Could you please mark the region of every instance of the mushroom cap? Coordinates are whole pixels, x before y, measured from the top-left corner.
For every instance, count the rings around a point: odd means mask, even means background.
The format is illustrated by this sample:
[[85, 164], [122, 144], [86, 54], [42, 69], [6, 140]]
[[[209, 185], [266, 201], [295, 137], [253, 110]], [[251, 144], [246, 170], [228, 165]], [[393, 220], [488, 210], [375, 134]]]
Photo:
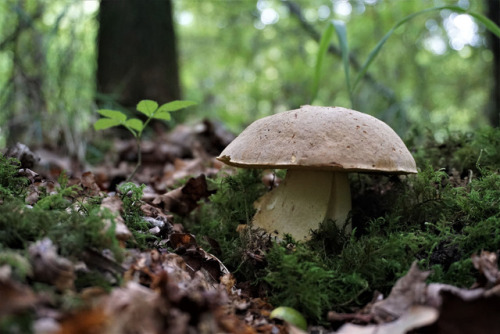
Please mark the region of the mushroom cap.
[[299, 109], [278, 113], [258, 120], [249, 125], [241, 134], [226, 147], [217, 159], [229, 165], [246, 168], [309, 169], [351, 172], [379, 172], [399, 174], [417, 173], [415, 161], [400, 137], [385, 123], [367, 114], [341, 107], [323, 107], [306, 105]]

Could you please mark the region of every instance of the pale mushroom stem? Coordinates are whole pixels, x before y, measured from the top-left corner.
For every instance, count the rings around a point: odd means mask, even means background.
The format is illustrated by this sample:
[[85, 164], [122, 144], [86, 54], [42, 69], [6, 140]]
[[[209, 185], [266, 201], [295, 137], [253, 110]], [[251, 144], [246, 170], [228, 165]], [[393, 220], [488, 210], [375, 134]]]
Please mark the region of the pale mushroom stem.
[[278, 187], [261, 197], [255, 204], [257, 211], [253, 219], [253, 225], [264, 229], [270, 233], [277, 233], [280, 238], [286, 233], [292, 235], [296, 240], [301, 241], [309, 239], [311, 230], [316, 230], [322, 222], [328, 219], [335, 220], [340, 229], [344, 225], [351, 208], [351, 200], [349, 183], [347, 173], [339, 173], [324, 171], [317, 171], [297, 169], [298, 170], [288, 170], [286, 177]]

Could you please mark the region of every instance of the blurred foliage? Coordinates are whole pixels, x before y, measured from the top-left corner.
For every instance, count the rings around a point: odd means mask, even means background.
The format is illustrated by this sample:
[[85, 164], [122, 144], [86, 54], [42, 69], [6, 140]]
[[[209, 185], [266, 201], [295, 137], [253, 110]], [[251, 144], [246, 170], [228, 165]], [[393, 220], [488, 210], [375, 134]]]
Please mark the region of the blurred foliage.
[[6, 0], [0, 2], [0, 101], [0, 147], [5, 146], [8, 141], [22, 141], [28, 144], [48, 144], [65, 146], [72, 155], [82, 158], [85, 151], [85, 138], [94, 109], [93, 104], [95, 85], [95, 40], [97, 29], [95, 18], [95, 11], [91, 11], [92, 7], [97, 8], [97, 1], [70, 1]]
[[[277, 0], [233, 1], [229, 7], [226, 1], [181, 1], [173, 1], [184, 98], [200, 102], [195, 114], [176, 116], [176, 121], [205, 117], [220, 119], [236, 132], [257, 118], [310, 103], [319, 38], [332, 18], [345, 22], [351, 58], [351, 71], [355, 74], [377, 42], [401, 19], [420, 10], [440, 5], [457, 5], [484, 14], [484, 1], [459, 0], [389, 1], [365, 0], [339, 1], [321, 0], [285, 2]], [[0, 106], [0, 147], [5, 146], [8, 140], [21, 140], [28, 144], [47, 143], [63, 146], [74, 156], [83, 157], [90, 123], [94, 115], [96, 48], [98, 1], [60, 0], [43, 1], [31, 0], [5, 0], [0, 3]], [[381, 118], [403, 135], [410, 129], [424, 125], [437, 137], [443, 138], [448, 131], [475, 129], [486, 123], [485, 112], [493, 79], [483, 73], [491, 73], [492, 53], [487, 47], [485, 27], [468, 16], [444, 10], [418, 16], [395, 31], [356, 90], [355, 103], [359, 110]], [[334, 38], [331, 53], [326, 55], [316, 104], [350, 106], [349, 93], [345, 85], [343, 68], [338, 45]]]
[[[309, 103], [318, 44], [305, 29], [304, 24], [321, 35], [331, 19], [345, 20], [350, 50], [360, 64], [366, 58], [368, 53], [393, 25], [406, 16], [423, 9], [444, 4], [462, 5], [480, 13], [484, 12], [483, 1], [363, 1], [335, 2], [318, 0], [305, 2], [298, 1], [304, 21], [300, 21], [286, 2], [261, 0], [256, 3], [241, 1], [228, 6], [223, 1], [199, 2], [180, 1], [175, 3], [181, 54], [180, 58], [186, 97], [201, 102], [207, 115], [222, 118], [232, 128], [238, 130], [256, 118]], [[409, 127], [427, 125], [441, 138], [445, 135], [443, 128], [453, 130], [474, 128], [486, 123], [482, 112], [487, 104], [491, 78], [477, 74], [489, 72], [493, 55], [485, 46], [485, 29], [475, 22], [470, 26], [475, 30], [469, 44], [465, 44], [460, 51], [452, 49], [461, 47], [454, 21], [458, 15], [447, 10], [420, 16], [398, 29], [386, 44], [368, 72], [372, 78], [363, 80], [357, 90], [356, 101], [359, 110], [380, 117], [403, 135]], [[315, 104], [350, 106], [340, 55], [333, 56], [329, 54], [325, 59], [318, 97]], [[201, 55], [203, 61], [197, 61]]]

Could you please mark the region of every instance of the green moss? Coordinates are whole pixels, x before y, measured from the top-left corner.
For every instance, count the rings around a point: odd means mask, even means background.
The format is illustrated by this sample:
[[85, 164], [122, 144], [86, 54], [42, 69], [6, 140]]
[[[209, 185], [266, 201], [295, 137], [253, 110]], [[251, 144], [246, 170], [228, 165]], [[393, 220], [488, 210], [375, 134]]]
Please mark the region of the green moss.
[[28, 334], [33, 333], [33, 324], [35, 320], [34, 312], [24, 312], [20, 314], [2, 316], [0, 319], [0, 333], [14, 333], [12, 334], [19, 333]]
[[331, 293], [332, 282], [335, 277], [335, 272], [324, 267], [316, 254], [305, 247], [301, 245], [290, 251], [284, 247], [279, 245], [275, 245], [266, 256], [268, 264], [263, 280], [271, 286], [269, 293], [271, 297], [271, 302], [275, 305], [288, 306], [296, 309], [308, 318], [319, 320], [323, 310], [331, 308], [332, 304]]
[[[6, 201], [0, 208], [0, 243], [4, 248], [17, 249], [26, 249], [30, 243], [46, 237], [50, 238], [57, 247], [62, 256], [71, 257], [80, 255], [87, 247], [99, 249], [109, 248], [119, 259], [122, 252], [114, 235], [114, 230], [111, 228], [105, 231], [104, 218], [98, 207], [90, 209], [88, 216], [73, 210], [46, 210], [39, 207], [29, 208], [19, 201]], [[106, 217], [112, 219], [112, 216]]]
[[[256, 270], [246, 262], [245, 250], [249, 241], [247, 235], [238, 233], [237, 229], [239, 225], [249, 223], [255, 212], [253, 202], [266, 191], [261, 181], [261, 171], [241, 169], [233, 176], [223, 176], [213, 180], [209, 180], [209, 187], [217, 192], [210, 196], [208, 204], [204, 205], [190, 216], [188, 220], [184, 220], [184, 224], [190, 232], [198, 236], [197, 240], [205, 249], [219, 252], [225, 265], [237, 274], [241, 280], [254, 279]], [[216, 250], [204, 237], [215, 240], [220, 248]]]
[[0, 153], [0, 200], [7, 199], [18, 198], [23, 197], [27, 187], [29, 180], [25, 177], [20, 176], [19, 173], [20, 163], [17, 159], [4, 157], [4, 155]]
[[143, 219], [144, 214], [141, 209], [143, 191], [146, 185], [138, 186], [131, 182], [126, 182], [118, 187], [119, 192], [121, 195], [123, 213], [122, 216], [125, 223], [134, 237], [127, 242], [127, 246], [140, 248], [142, 250], [150, 249], [155, 247], [155, 242], [159, 240], [157, 237], [149, 232], [151, 225]]
[[322, 320], [328, 310], [344, 311], [363, 306], [371, 300], [374, 291], [379, 291], [387, 295], [397, 279], [406, 273], [412, 262], [417, 260], [421, 268], [433, 270], [429, 280], [466, 287], [474, 282], [476, 273], [470, 259], [471, 255], [484, 250], [497, 251], [500, 247], [500, 129], [485, 129], [474, 133], [451, 133], [444, 142], [438, 143], [430, 136], [414, 154], [419, 168], [419, 174], [405, 177], [370, 175], [351, 175], [351, 188], [354, 199], [352, 217], [354, 229], [350, 235], [344, 235], [331, 220], [323, 223], [307, 244], [298, 244], [288, 238], [285, 244], [264, 248], [266, 265], [251, 263], [243, 266], [246, 252], [252, 251], [252, 245], [234, 231], [238, 224], [249, 222], [253, 214], [252, 202], [264, 192], [258, 171], [242, 171], [234, 176], [215, 181], [218, 191], [199, 212], [197, 218], [191, 222], [190, 229], [202, 236], [207, 235], [217, 240], [223, 249], [221, 260], [232, 265], [230, 269], [238, 268], [239, 280], [256, 280], [267, 283], [268, 296], [273, 304], [293, 307], [315, 322]]

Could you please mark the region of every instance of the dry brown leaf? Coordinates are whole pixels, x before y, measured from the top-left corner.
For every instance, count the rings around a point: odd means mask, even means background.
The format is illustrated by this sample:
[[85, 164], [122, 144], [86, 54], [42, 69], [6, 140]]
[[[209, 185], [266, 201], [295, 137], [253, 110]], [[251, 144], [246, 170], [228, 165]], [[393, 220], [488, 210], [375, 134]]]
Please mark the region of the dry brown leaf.
[[[115, 234], [118, 239], [122, 241], [126, 241], [132, 237], [132, 234], [125, 224], [123, 218], [121, 217], [122, 203], [121, 199], [117, 196], [111, 196], [103, 199], [101, 205], [101, 209], [105, 208], [115, 215], [114, 221], [115, 225]], [[108, 229], [111, 227], [112, 223], [108, 218], [105, 222], [105, 228]]]
[[166, 211], [175, 213], [181, 215], [186, 215], [196, 208], [198, 205], [198, 201], [211, 195], [214, 191], [209, 191], [204, 173], [198, 177], [189, 179], [184, 186], [178, 188], [158, 196], [153, 200], [152, 204], [160, 206]]
[[108, 325], [104, 333], [108, 334], [149, 333], [153, 334], [158, 333], [162, 333], [164, 328], [164, 317], [167, 311], [158, 293], [135, 282], [131, 281], [126, 284], [123, 288], [114, 289], [108, 298], [103, 301], [102, 307], [109, 320]]
[[101, 194], [101, 190], [97, 184], [95, 180], [95, 175], [91, 172], [85, 172], [84, 174], [83, 172], [81, 179], [80, 184], [84, 193], [89, 196], [98, 196]]
[[45, 238], [42, 240], [38, 241], [30, 246], [29, 249], [30, 260], [33, 270], [33, 278], [38, 281], [54, 285], [58, 290], [62, 291], [74, 288], [74, 281], [76, 277], [74, 271], [73, 263], [67, 259], [62, 257], [57, 254], [57, 248], [50, 239]]
[[472, 262], [475, 268], [480, 272], [481, 276], [480, 280], [473, 286], [478, 287], [483, 287], [490, 288], [499, 284], [500, 280], [500, 273], [498, 269], [497, 258], [497, 254], [492, 252], [482, 251], [480, 255], [476, 254], [472, 255]]
[[395, 321], [382, 324], [362, 326], [353, 324], [347, 324], [342, 326], [337, 332], [337, 334], [404, 334], [414, 329], [423, 327], [434, 323], [438, 317], [438, 312], [435, 308], [424, 306], [412, 306]]
[[27, 286], [9, 279], [0, 279], [0, 294], [1, 298], [0, 305], [0, 319], [4, 316], [14, 314], [34, 307], [38, 300], [38, 299], [33, 292], [30, 287]]
[[20, 161], [21, 165], [21, 168], [26, 168], [31, 169], [37, 164], [40, 159], [40, 157], [31, 151], [29, 147], [24, 144], [17, 142], [15, 145], [8, 148], [4, 155], [8, 157], [14, 158]]
[[426, 290], [427, 286], [425, 281], [430, 274], [430, 271], [420, 271], [416, 262], [414, 262], [407, 274], [399, 279], [395, 284], [387, 298], [378, 302], [374, 303], [372, 310], [375, 319], [379, 322], [384, 322], [391, 321], [398, 318], [408, 310], [413, 305], [424, 304], [426, 300]]
[[60, 328], [57, 334], [103, 334], [108, 333], [106, 328], [110, 319], [108, 317], [99, 307], [94, 309], [86, 310], [82, 310], [65, 316], [60, 322]]

